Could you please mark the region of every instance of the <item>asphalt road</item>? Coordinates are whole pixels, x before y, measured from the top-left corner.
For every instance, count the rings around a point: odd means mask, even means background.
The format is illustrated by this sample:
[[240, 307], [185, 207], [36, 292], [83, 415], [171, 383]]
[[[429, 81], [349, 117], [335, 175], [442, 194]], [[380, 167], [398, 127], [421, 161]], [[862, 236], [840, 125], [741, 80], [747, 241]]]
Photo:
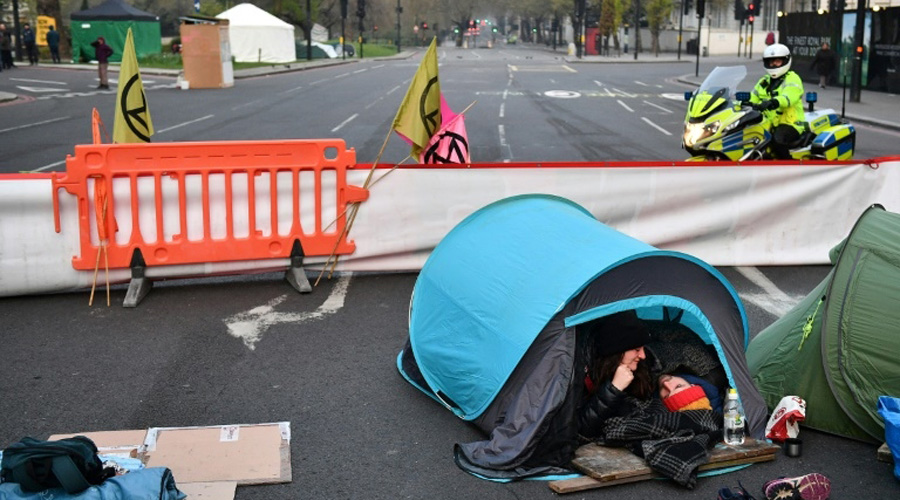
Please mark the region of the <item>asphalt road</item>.
[[[565, 61], [562, 53], [526, 46], [505, 46], [470, 50], [443, 47], [438, 50], [442, 90], [450, 106], [458, 112], [475, 102], [466, 115], [473, 162], [539, 161], [683, 160], [688, 155], [679, 147], [685, 108], [683, 91], [694, 88], [677, 81], [677, 77], [695, 73], [693, 61], [641, 64], [572, 64]], [[185, 91], [175, 88], [175, 77], [146, 74], [143, 78], [155, 131], [153, 142], [318, 138], [341, 138], [356, 150], [359, 163], [374, 162], [420, 58], [419, 54], [409, 59], [361, 62], [238, 80], [233, 88]], [[0, 74], [0, 91], [16, 93], [24, 98], [0, 106], [0, 172], [60, 170], [75, 145], [91, 142], [91, 109], [99, 110], [107, 136], [112, 131], [115, 90], [97, 91], [95, 71], [26, 66]], [[895, 155], [899, 132], [859, 125], [857, 158]], [[381, 162], [400, 162], [409, 150], [398, 137], [391, 138]], [[762, 74], [758, 61], [748, 63], [748, 75]], [[716, 61], [703, 61], [700, 74], [710, 72]]]
[[[124, 287], [113, 287], [112, 307], [87, 307], [88, 293], [0, 298], [0, 402], [0, 446], [29, 435], [44, 438], [54, 433], [196, 425], [291, 421], [293, 482], [281, 485], [238, 487], [236, 499], [556, 498], [544, 482], [490, 483], [465, 474], [453, 464], [452, 445], [482, 438], [477, 431], [407, 384], [397, 372], [394, 360], [407, 335], [408, 302], [416, 274], [358, 274], [324, 282], [309, 295], [297, 295], [277, 274], [159, 282], [137, 309], [121, 309]], [[488, 51], [441, 50], [441, 80], [447, 100], [456, 111], [477, 100], [467, 119], [475, 161], [600, 160], [672, 159], [682, 156], [678, 140], [684, 103], [662, 95], [685, 90], [673, 77], [693, 70], [685, 64], [578, 66], [572, 73], [558, 57], [541, 50], [510, 47]], [[374, 160], [418, 60], [372, 62], [243, 80], [234, 89], [184, 92], [165, 77], [148, 78], [148, 98], [159, 141], [343, 137], [363, 162]], [[877, 446], [804, 430], [804, 455], [797, 459], [783, 457], [730, 474], [701, 480], [696, 490], [688, 491], [662, 480], [573, 494], [568, 497], [632, 500], [665, 497], [714, 499], [720, 486], [742, 483], [755, 494], [767, 479], [816, 471], [833, 479], [833, 498], [897, 498], [900, 490], [889, 465], [875, 460]], [[113, 94], [92, 91], [94, 73], [31, 68], [36, 80], [65, 82], [66, 92], [35, 94], [34, 100], [0, 107], [0, 171], [56, 170], [75, 144], [90, 141], [90, 108], [96, 105], [110, 128]], [[721, 270], [737, 289], [747, 309], [753, 336], [818, 284], [828, 269], [815, 266]], [[249, 320], [259, 325], [259, 338], [234, 337], [228, 325]], [[891, 154], [871, 134], [860, 138], [860, 150], [871, 156]], [[404, 145], [394, 138], [384, 156], [397, 162], [407, 153]], [[11, 84], [3, 71], [0, 86]]]

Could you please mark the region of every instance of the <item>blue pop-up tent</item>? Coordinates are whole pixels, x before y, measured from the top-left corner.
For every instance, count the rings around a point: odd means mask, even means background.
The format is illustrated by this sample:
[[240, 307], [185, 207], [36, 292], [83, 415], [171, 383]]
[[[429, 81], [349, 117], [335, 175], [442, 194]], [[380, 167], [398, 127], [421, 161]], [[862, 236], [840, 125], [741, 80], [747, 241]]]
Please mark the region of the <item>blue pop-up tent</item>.
[[748, 375], [744, 352], [749, 339], [747, 318], [736, 292], [717, 270], [690, 255], [656, 249], [600, 223], [586, 210], [571, 201], [548, 195], [524, 195], [498, 201], [475, 212], [454, 228], [435, 248], [417, 279], [410, 307], [409, 340], [397, 359], [399, 371], [407, 380], [463, 419], [470, 421], [490, 436], [484, 441], [457, 445], [456, 462], [467, 471], [487, 478], [506, 479], [564, 472], [577, 444], [574, 412], [582, 393], [576, 349], [579, 325], [619, 311], [634, 310], [642, 320], [675, 322], [691, 331], [717, 354], [729, 386], [737, 388], [747, 416], [751, 436], [763, 437], [767, 408]]

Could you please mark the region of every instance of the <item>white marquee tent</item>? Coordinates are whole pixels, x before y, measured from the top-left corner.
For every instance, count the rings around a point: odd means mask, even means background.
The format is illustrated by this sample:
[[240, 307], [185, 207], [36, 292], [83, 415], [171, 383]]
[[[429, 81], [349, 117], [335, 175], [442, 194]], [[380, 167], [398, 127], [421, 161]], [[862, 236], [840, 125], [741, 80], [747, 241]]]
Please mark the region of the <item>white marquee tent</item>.
[[229, 19], [229, 27], [231, 52], [236, 62], [261, 62], [282, 63], [296, 60], [294, 33], [294, 26], [281, 20], [261, 9], [249, 3], [242, 3], [217, 15], [216, 18]]

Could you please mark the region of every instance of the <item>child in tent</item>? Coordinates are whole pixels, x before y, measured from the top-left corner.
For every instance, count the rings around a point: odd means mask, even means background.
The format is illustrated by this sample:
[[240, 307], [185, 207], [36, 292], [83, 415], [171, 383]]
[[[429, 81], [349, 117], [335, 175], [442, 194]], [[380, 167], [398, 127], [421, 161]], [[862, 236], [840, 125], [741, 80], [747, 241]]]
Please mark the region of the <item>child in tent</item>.
[[717, 388], [702, 378], [687, 374], [664, 374], [659, 377], [659, 395], [668, 410], [673, 412], [699, 409], [712, 410], [722, 414], [723, 401]]

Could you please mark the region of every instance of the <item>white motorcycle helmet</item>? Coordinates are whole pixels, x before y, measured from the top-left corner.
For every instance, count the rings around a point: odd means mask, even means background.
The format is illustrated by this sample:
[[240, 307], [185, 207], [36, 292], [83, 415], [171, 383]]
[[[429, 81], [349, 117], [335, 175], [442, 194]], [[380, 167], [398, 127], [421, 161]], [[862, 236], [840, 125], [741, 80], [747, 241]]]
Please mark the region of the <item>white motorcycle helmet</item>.
[[[763, 54], [763, 64], [768, 74], [774, 79], [780, 77], [789, 71], [791, 66], [791, 54], [789, 48], [782, 44], [776, 43], [766, 47]], [[780, 64], [776, 62], [780, 60]]]

